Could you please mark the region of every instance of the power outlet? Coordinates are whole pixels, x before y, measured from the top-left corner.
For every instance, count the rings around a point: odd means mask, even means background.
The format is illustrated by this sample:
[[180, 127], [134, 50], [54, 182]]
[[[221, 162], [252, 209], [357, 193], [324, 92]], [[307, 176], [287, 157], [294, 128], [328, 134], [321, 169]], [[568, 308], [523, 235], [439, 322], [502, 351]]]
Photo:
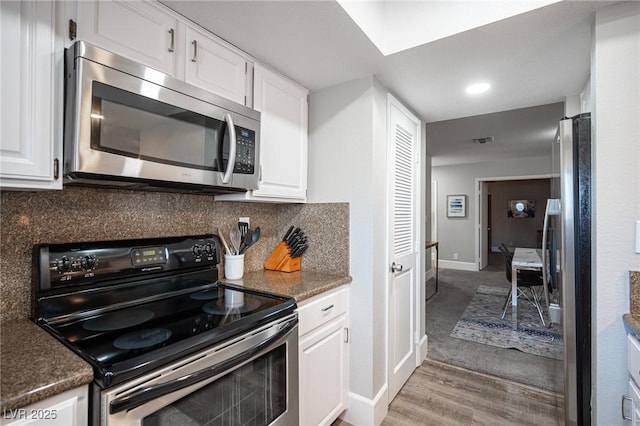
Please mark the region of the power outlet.
[[247, 223], [248, 227], [251, 228], [250, 219], [249, 217], [240, 217], [238, 221], [238, 222], [242, 222]]
[[458, 260], [458, 253], [453, 253], [453, 260]]

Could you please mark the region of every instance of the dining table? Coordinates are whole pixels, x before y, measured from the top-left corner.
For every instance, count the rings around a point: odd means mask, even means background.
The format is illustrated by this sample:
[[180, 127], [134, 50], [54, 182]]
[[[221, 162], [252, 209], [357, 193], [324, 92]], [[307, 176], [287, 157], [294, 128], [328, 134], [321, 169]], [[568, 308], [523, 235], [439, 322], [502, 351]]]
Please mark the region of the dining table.
[[512, 270], [511, 289], [512, 295], [511, 299], [512, 303], [512, 326], [513, 330], [517, 330], [518, 325], [517, 308], [518, 295], [517, 280], [519, 270], [528, 270], [541, 271], [543, 266], [542, 263], [542, 253], [541, 249], [531, 248], [516, 247], [513, 254], [512, 263]]

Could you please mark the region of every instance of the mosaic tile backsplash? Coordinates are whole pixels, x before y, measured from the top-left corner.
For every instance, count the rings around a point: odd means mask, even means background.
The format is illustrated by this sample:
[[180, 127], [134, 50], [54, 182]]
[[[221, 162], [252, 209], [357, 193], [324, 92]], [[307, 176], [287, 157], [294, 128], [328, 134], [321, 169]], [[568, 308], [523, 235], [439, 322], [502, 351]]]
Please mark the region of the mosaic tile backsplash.
[[261, 270], [263, 262], [291, 224], [301, 227], [308, 236], [310, 247], [303, 257], [301, 268], [314, 271], [349, 274], [349, 203], [321, 204], [280, 204], [225, 202], [214, 202], [212, 196], [88, 188], [66, 188], [61, 191], [33, 192], [0, 192], [0, 321], [29, 317], [31, 306], [31, 277], [32, 249], [34, 244], [158, 237], [215, 233], [218, 227], [227, 233], [242, 215], [250, 217], [252, 227], [261, 226], [261, 240], [247, 252], [245, 259], [245, 271]]

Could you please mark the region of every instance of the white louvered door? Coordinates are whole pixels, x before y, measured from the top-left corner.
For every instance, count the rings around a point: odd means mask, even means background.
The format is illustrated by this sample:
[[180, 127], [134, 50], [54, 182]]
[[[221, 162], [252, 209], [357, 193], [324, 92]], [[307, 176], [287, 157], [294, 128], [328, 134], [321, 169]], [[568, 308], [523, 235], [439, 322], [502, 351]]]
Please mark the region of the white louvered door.
[[416, 367], [417, 332], [416, 327], [418, 283], [419, 243], [419, 195], [420, 177], [419, 165], [420, 151], [420, 120], [389, 94], [388, 105], [388, 138], [389, 178], [388, 195], [390, 238], [391, 245], [389, 255], [389, 402], [393, 399]]

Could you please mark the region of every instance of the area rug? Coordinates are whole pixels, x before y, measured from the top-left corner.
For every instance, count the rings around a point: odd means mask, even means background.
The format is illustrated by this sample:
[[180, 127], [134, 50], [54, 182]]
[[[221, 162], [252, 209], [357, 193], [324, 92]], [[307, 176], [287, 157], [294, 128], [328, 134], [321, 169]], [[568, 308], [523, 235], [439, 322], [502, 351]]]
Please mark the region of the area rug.
[[503, 348], [512, 348], [535, 355], [561, 360], [563, 356], [563, 339], [560, 327], [554, 324], [551, 328], [542, 325], [540, 318], [535, 307], [523, 297], [518, 300], [518, 330], [512, 330], [511, 317], [511, 305], [507, 309], [505, 319], [501, 319], [503, 304], [509, 290], [502, 288], [485, 286], [481, 285], [477, 291], [450, 335], [451, 337]]

